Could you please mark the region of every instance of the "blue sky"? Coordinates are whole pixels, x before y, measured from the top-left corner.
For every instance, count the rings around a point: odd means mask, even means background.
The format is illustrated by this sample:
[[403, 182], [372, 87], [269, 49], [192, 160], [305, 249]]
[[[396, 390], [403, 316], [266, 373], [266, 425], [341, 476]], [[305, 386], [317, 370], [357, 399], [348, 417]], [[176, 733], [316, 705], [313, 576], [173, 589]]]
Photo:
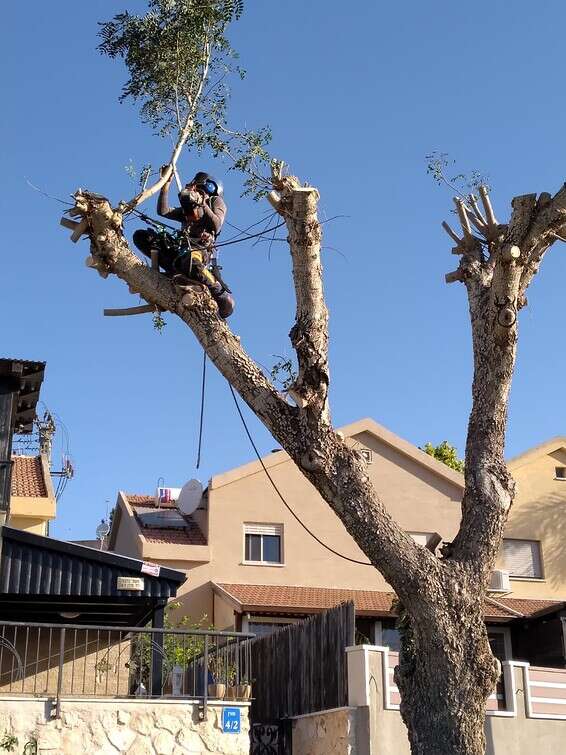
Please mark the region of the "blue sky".
[[[461, 171], [480, 170], [489, 177], [496, 213], [506, 220], [511, 197], [523, 193], [557, 190], [566, 177], [562, 31], [566, 10], [557, 0], [537, 4], [480, 0], [470, 8], [454, 1], [345, 4], [327, 0], [247, 0], [245, 14], [229, 34], [249, 77], [235, 88], [231, 113], [233, 125], [272, 125], [274, 153], [287, 161], [295, 173], [321, 189], [321, 217], [348, 216], [325, 225], [325, 285], [331, 317], [332, 411], [336, 426], [368, 415], [416, 444], [447, 439], [463, 449], [470, 402], [471, 351], [464, 287], [444, 284], [444, 274], [456, 266], [440, 222], [450, 218], [451, 195], [427, 177], [425, 155], [436, 149], [449, 153]], [[170, 485], [180, 485], [195, 474], [202, 353], [189, 330], [170, 316], [163, 335], [154, 332], [149, 317], [103, 319], [102, 308], [137, 304], [120, 280], [103, 280], [83, 266], [88, 242], [73, 245], [58, 223], [62, 207], [29, 188], [26, 178], [50, 193], [63, 198], [83, 186], [118, 200], [134, 193], [124, 165], [165, 162], [171, 147], [138, 122], [136, 108], [116, 102], [126, 74], [121, 62], [109, 61], [96, 52], [97, 23], [126, 8], [125, 1], [8, 4], [4, 9], [3, 76], [2, 163], [2, 355], [48, 361], [42, 399], [64, 420], [77, 473], [62, 498], [52, 533], [63, 538], [89, 537], [119, 490], [151, 492], [160, 476]], [[521, 312], [519, 357], [512, 395], [508, 440], [509, 456], [566, 430], [562, 393], [566, 362], [562, 328], [566, 246], [554, 246], [530, 292], [528, 309]], [[287, 335], [294, 313], [287, 247], [245, 243], [229, 247], [223, 255], [224, 275], [237, 296], [237, 310], [230, 322], [252, 355], [267, 367], [291, 351]], [[201, 479], [249, 460], [253, 457], [223, 378], [209, 369]], [[242, 226], [258, 220], [267, 207], [239, 198], [241, 178], [229, 172], [225, 180], [230, 221]], [[223, 175], [227, 167], [186, 154], [179, 163], [184, 177], [201, 166]], [[256, 419], [249, 419], [259, 446], [266, 453], [276, 445]], [[128, 9], [141, 12], [146, 3], [130, 0]], [[53, 462], [60, 464], [61, 444], [57, 442]]]

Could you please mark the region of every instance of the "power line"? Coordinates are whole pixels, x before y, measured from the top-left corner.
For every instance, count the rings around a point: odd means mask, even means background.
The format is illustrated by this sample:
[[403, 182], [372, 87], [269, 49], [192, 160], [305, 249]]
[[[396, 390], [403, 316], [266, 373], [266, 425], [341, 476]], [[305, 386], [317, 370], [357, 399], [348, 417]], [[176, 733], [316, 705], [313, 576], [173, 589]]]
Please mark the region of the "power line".
[[248, 438], [257, 457], [264, 471], [275, 491], [287, 509], [304, 530], [317, 542], [324, 548], [333, 554], [344, 560], [357, 564], [367, 566], [374, 566], [369, 562], [360, 561], [341, 554], [326, 544], [307, 527], [289, 505], [283, 496], [266, 467], [248, 428], [247, 424], [243, 415], [232, 385], [228, 382], [229, 388], [233, 398], [238, 413], [243, 425]]
[[196, 465], [196, 469], [199, 469], [201, 457], [202, 440], [203, 430], [203, 423], [205, 399], [206, 371], [207, 354], [203, 348], [203, 363], [202, 376], [201, 399], [199, 433], [197, 457]]

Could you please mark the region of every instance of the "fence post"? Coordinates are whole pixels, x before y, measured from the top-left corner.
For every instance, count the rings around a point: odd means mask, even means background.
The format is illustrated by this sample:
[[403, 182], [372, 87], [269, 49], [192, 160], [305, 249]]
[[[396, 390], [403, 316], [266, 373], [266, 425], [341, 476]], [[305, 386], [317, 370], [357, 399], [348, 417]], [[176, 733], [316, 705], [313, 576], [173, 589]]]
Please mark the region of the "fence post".
[[209, 636], [207, 633], [204, 639], [204, 653], [203, 676], [203, 704], [200, 719], [206, 722], [207, 718], [208, 690], [208, 664], [209, 642]]
[[[152, 651], [151, 656], [152, 669], [151, 684], [151, 696], [161, 696], [163, 687], [163, 680], [164, 636], [163, 632], [151, 633], [151, 647]], [[152, 627], [156, 629], [163, 629], [164, 625], [164, 604], [161, 604], [154, 613], [152, 621]]]
[[56, 719], [60, 718], [61, 712], [61, 696], [63, 676], [64, 658], [65, 647], [66, 629], [62, 628], [60, 631], [60, 644], [59, 651], [58, 674], [57, 685], [56, 700], [55, 717]]

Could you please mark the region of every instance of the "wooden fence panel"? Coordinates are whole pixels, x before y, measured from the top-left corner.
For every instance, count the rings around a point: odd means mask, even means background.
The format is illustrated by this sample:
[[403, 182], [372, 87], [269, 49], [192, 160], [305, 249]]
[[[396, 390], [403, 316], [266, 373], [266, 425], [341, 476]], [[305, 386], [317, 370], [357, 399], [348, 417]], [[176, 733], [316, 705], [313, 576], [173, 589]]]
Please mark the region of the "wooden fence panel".
[[251, 654], [253, 677], [253, 698], [251, 714], [252, 722], [263, 723], [347, 705], [347, 673], [345, 648], [355, 643], [355, 615], [353, 602], [348, 602], [309, 618], [300, 623], [283, 628], [270, 635], [253, 640], [251, 644]]

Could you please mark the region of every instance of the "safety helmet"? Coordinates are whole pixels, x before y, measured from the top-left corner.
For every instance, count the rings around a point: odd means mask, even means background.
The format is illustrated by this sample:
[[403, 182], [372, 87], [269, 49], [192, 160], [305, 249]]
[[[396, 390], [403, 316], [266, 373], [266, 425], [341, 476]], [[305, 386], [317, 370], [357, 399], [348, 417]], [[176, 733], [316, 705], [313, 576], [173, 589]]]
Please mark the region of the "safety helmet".
[[196, 173], [191, 182], [198, 186], [203, 188], [206, 193], [210, 196], [219, 196], [223, 194], [223, 184], [208, 173], [200, 171]]

